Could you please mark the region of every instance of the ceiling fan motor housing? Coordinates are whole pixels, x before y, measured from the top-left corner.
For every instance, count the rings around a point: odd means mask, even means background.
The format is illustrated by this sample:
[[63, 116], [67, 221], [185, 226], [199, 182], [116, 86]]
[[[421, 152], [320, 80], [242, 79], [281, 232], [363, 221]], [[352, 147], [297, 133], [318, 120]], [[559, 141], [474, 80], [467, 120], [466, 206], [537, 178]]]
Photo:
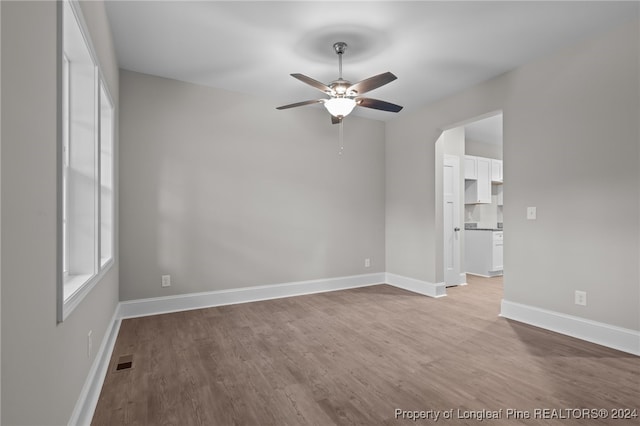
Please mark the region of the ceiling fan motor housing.
[[342, 55], [346, 50], [347, 46], [347, 43], [345, 42], [337, 42], [333, 44], [333, 47], [335, 51], [338, 55]]
[[331, 89], [330, 95], [339, 97], [350, 96], [355, 96], [356, 92], [354, 91], [350, 91], [347, 94], [348, 88], [353, 84], [347, 80], [341, 79], [332, 81], [329, 86]]

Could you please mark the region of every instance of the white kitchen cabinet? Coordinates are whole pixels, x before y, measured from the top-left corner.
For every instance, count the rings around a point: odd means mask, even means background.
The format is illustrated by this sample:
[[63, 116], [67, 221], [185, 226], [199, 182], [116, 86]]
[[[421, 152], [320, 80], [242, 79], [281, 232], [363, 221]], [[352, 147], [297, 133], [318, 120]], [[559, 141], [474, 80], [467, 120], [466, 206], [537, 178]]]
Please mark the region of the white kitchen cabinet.
[[488, 277], [503, 275], [503, 255], [504, 251], [503, 240], [503, 231], [481, 230], [471, 230], [467, 229], [464, 231], [465, 239], [465, 268], [467, 273], [477, 275]]
[[504, 250], [503, 239], [503, 234], [502, 230], [497, 232], [492, 232], [493, 236], [492, 253], [492, 271], [503, 271], [503, 254]]
[[[491, 159], [480, 157], [473, 157], [475, 160], [476, 176], [476, 180], [469, 180], [465, 179], [465, 204], [489, 204], [492, 202], [491, 195]], [[466, 171], [467, 156], [465, 156], [465, 175]]]
[[493, 185], [493, 189], [496, 196], [497, 204], [499, 206], [503, 206], [503, 185]]
[[503, 163], [501, 160], [491, 159], [491, 181], [494, 183], [502, 183], [503, 181]]
[[469, 179], [473, 180], [477, 180], [477, 157], [473, 156], [464, 156], [464, 176], [465, 180]]

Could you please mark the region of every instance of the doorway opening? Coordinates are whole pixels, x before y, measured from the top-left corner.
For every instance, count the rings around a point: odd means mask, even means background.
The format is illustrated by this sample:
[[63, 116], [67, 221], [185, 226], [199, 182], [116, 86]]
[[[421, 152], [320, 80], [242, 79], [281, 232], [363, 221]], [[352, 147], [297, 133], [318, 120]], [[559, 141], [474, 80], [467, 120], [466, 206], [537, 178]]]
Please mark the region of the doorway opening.
[[446, 287], [466, 285], [468, 275], [487, 278], [504, 276], [504, 250], [503, 211], [504, 206], [503, 115], [501, 110], [465, 121], [443, 131], [436, 144], [436, 223], [440, 237], [436, 253], [440, 252], [441, 279]]

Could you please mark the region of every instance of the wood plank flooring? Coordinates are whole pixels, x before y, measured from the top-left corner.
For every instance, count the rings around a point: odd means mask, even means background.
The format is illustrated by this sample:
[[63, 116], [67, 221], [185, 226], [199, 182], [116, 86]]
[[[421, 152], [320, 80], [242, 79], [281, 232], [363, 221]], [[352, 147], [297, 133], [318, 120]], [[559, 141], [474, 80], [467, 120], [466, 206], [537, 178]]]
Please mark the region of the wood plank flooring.
[[[585, 419], [586, 413], [566, 409], [640, 409], [640, 358], [634, 356], [498, 317], [502, 288], [501, 277], [488, 279], [469, 276], [469, 285], [449, 289], [447, 298], [433, 299], [386, 285], [123, 320], [92, 425], [369, 425], [436, 424], [432, 416], [439, 412], [437, 424], [452, 425], [639, 425], [640, 419]], [[396, 416], [396, 409], [419, 412], [432, 418], [414, 420]], [[133, 368], [115, 371], [119, 357], [133, 355]], [[478, 418], [496, 409], [501, 418], [480, 422]], [[507, 410], [520, 410], [521, 419], [507, 416]]]

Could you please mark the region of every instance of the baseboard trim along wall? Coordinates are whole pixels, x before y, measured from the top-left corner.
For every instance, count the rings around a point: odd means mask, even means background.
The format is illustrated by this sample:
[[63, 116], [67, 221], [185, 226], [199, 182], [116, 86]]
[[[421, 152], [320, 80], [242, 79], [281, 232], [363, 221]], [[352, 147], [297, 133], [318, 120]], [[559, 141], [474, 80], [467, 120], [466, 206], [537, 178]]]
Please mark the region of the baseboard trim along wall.
[[504, 300], [502, 300], [500, 316], [580, 339], [625, 352], [640, 356], [640, 332], [565, 314]]
[[80, 425], [85, 426], [89, 426], [91, 423], [111, 358], [121, 323], [119, 309], [119, 305], [115, 311], [93, 362], [71, 416], [68, 425], [73, 426]]
[[127, 301], [120, 303], [120, 318], [129, 318], [204, 308], [288, 297], [325, 292], [368, 286], [385, 283], [385, 273], [373, 273], [360, 275], [278, 284], [215, 291]]
[[467, 274], [465, 273], [461, 273], [460, 276], [460, 284], [458, 285], [467, 285]]
[[119, 307], [119, 319], [130, 318], [219, 306], [281, 298], [347, 289], [382, 284], [387, 284], [416, 293], [432, 297], [441, 297], [446, 296], [446, 288], [443, 282], [436, 284], [389, 273], [374, 273], [368, 274], [286, 283], [258, 286], [207, 292], [183, 294], [163, 297], [142, 299], [120, 302]]
[[432, 283], [398, 275], [391, 273], [386, 273], [386, 283], [393, 286], [413, 292], [424, 295], [437, 298], [446, 296], [446, 288], [444, 283]]

